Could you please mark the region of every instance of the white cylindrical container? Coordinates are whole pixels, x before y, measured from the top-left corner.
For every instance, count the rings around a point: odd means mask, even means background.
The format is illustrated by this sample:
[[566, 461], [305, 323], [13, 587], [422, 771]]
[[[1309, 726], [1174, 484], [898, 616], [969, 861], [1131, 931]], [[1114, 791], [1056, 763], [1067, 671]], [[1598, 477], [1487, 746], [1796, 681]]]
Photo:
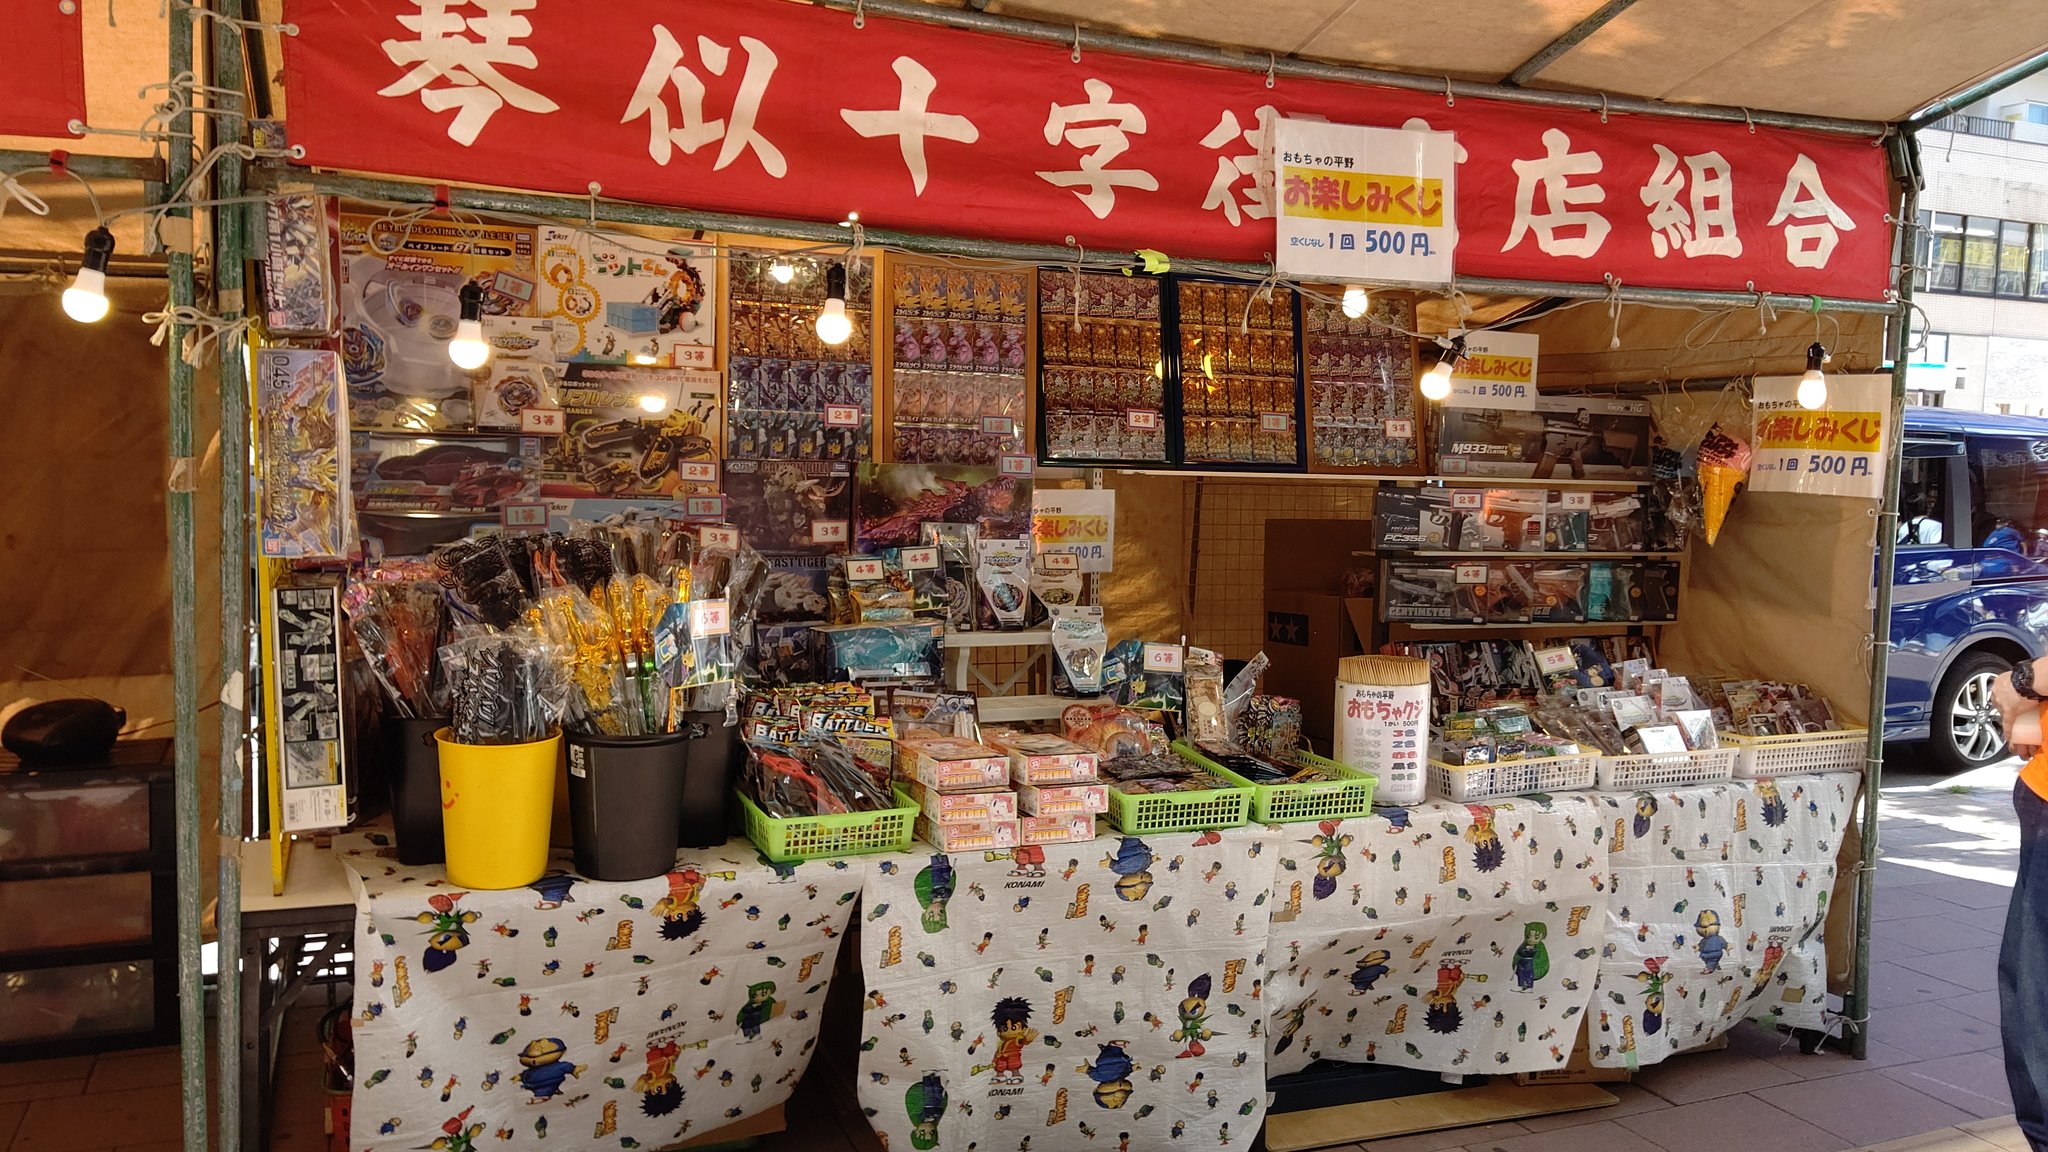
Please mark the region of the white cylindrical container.
[[1399, 656], [1367, 655], [1343, 658], [1339, 663], [1334, 720], [1334, 753], [1337, 761], [1377, 776], [1374, 803], [1386, 805], [1417, 805], [1425, 799], [1429, 709], [1430, 669], [1426, 659]]

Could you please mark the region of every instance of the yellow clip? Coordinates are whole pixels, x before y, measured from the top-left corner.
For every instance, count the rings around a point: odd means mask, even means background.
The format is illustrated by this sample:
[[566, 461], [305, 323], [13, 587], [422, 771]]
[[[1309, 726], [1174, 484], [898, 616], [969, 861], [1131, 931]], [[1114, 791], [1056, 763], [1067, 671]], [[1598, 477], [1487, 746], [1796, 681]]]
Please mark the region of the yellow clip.
[[[1171, 262], [1165, 253], [1151, 249], [1135, 250], [1135, 254], [1143, 263], [1145, 273], [1155, 275], [1164, 274], [1171, 271]], [[1125, 274], [1130, 276], [1130, 271], [1126, 269]]]

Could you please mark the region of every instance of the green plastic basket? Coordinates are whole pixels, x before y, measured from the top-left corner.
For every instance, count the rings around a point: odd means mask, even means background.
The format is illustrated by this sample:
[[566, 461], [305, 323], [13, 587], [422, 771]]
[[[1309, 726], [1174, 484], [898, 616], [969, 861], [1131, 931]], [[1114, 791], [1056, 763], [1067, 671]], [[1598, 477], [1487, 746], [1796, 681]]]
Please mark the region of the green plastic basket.
[[[1125, 793], [1112, 781], [1104, 781], [1109, 787], [1109, 821], [1121, 832], [1128, 835], [1221, 829], [1246, 825], [1252, 792], [1248, 786], [1168, 793]], [[1223, 773], [1216, 773], [1221, 779], [1235, 779]]]
[[920, 807], [900, 789], [894, 791], [899, 804], [893, 809], [813, 817], [777, 818], [767, 815], [742, 792], [737, 794], [743, 808], [746, 835], [768, 860], [785, 863], [907, 849], [912, 840], [914, 822]]
[[1370, 815], [1377, 778], [1373, 775], [1306, 751], [1295, 753], [1298, 763], [1323, 769], [1337, 780], [1269, 785], [1257, 784], [1216, 763], [1187, 741], [1174, 742], [1173, 751], [1208, 771], [1252, 790], [1250, 821], [1254, 823], [1277, 824], [1332, 820]]

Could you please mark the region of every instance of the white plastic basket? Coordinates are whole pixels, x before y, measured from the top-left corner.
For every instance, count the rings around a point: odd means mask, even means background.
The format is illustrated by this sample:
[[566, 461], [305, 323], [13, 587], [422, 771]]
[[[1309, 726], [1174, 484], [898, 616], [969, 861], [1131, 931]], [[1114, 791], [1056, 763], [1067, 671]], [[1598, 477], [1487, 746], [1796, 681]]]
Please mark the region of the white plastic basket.
[[1733, 769], [1735, 777], [1749, 779], [1820, 773], [1862, 771], [1867, 752], [1868, 730], [1859, 728], [1826, 732], [1773, 736], [1747, 736], [1722, 732], [1718, 738], [1724, 746], [1739, 751], [1739, 756]]
[[1671, 753], [1600, 756], [1596, 773], [1597, 787], [1602, 790], [1627, 790], [1657, 786], [1679, 785], [1728, 780], [1740, 753], [1734, 747]]
[[1431, 793], [1441, 798], [1461, 802], [1531, 794], [1582, 790], [1594, 787], [1598, 756], [1591, 754], [1573, 755], [1466, 766], [1460, 766], [1432, 760], [1428, 766]]

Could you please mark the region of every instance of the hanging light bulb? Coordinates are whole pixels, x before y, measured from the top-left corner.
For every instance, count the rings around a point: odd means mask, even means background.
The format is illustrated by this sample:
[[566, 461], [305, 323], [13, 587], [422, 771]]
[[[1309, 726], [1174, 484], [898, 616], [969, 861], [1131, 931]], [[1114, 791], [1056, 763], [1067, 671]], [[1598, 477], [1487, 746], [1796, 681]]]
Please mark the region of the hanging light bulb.
[[459, 320], [454, 336], [448, 344], [448, 356], [461, 370], [472, 371], [480, 368], [489, 360], [490, 349], [484, 339], [481, 324], [482, 289], [474, 283], [465, 283], [459, 291], [460, 309]]
[[795, 274], [795, 268], [786, 258], [778, 257], [770, 264], [769, 273], [772, 279], [778, 284], [787, 285], [791, 283]]
[[826, 300], [817, 317], [815, 326], [818, 338], [825, 344], [834, 346], [845, 343], [851, 336], [853, 328], [852, 322], [846, 311], [847, 274], [843, 264], [834, 264], [826, 273]]
[[1420, 382], [1420, 391], [1425, 399], [1436, 402], [1446, 399], [1451, 394], [1453, 369], [1464, 348], [1464, 337], [1460, 335], [1448, 341], [1440, 341], [1442, 349], [1438, 362], [1425, 372]]
[[86, 234], [81, 265], [71, 285], [63, 292], [61, 301], [64, 312], [74, 320], [83, 323], [97, 322], [108, 314], [110, 306], [105, 290], [106, 271], [115, 247], [114, 236], [101, 225]]
[[1341, 301], [1342, 310], [1345, 316], [1351, 319], [1359, 319], [1365, 315], [1369, 307], [1369, 298], [1366, 289], [1359, 285], [1349, 285], [1344, 289]]
[[1822, 366], [1829, 357], [1823, 345], [1816, 341], [1810, 345], [1807, 351], [1807, 364], [1796, 390], [1796, 401], [1803, 409], [1816, 410], [1825, 406], [1828, 399], [1828, 391]]

